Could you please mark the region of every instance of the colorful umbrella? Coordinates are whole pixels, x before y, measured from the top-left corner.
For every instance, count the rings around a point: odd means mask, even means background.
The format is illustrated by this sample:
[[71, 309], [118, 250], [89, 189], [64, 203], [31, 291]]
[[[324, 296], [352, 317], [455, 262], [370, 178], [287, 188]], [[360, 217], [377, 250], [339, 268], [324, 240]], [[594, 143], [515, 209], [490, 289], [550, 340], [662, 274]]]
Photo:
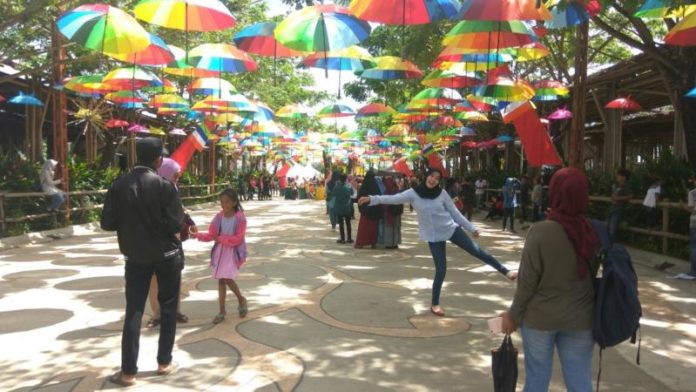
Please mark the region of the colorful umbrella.
[[647, 0], [639, 10], [634, 15], [635, 17], [644, 18], [657, 18], [661, 19], [670, 18], [682, 18], [696, 10], [696, 1], [692, 0], [683, 1], [683, 4], [672, 8], [670, 0]]
[[411, 102], [441, 106], [442, 105], [453, 105], [463, 100], [461, 94], [456, 90], [448, 88], [426, 88], [418, 93], [412, 98]]
[[564, 120], [572, 118], [573, 116], [572, 112], [568, 110], [568, 109], [564, 107], [565, 108], [560, 108], [555, 111], [548, 116], [546, 117], [550, 120]]
[[367, 68], [371, 68], [376, 66], [376, 61], [367, 50], [358, 46], [352, 46], [335, 52], [325, 53], [315, 53], [307, 57], [301, 64], [306, 67], [321, 68], [328, 70], [339, 70], [338, 89], [338, 98], [341, 99], [341, 71], [346, 70], [356, 72], [360, 72]]
[[152, 97], [148, 103], [151, 107], [172, 109], [176, 109], [188, 107], [188, 103], [186, 99], [176, 94], [159, 94]]
[[103, 99], [116, 103], [142, 103], [146, 101], [146, 97], [138, 92], [130, 91], [115, 91], [117, 92], [112, 92], [106, 95]]
[[187, 55], [186, 51], [173, 45], [169, 45], [170, 50], [174, 55], [175, 59], [164, 68], [164, 72], [172, 75], [185, 76], [191, 78], [212, 77], [219, 76], [219, 71], [212, 71], [193, 67], [186, 63], [186, 59]]
[[488, 117], [484, 114], [480, 112], [476, 111], [470, 111], [468, 112], [462, 112], [456, 115], [457, 118], [464, 121], [477, 122], [489, 122]]
[[32, 94], [26, 95], [20, 91], [18, 95], [8, 100], [8, 103], [16, 104], [20, 105], [37, 106], [44, 106], [44, 104]]
[[355, 111], [347, 105], [339, 104], [329, 105], [324, 107], [317, 113], [317, 117], [322, 118], [331, 118], [348, 117], [356, 115]]
[[490, 80], [487, 85], [479, 87], [475, 90], [474, 96], [494, 98], [494, 99], [507, 102], [516, 101], [522, 101], [531, 99], [535, 94], [534, 90], [528, 83], [521, 79], [515, 79], [505, 76], [499, 76]]
[[665, 38], [665, 42], [669, 45], [682, 46], [692, 46], [696, 45], [696, 12], [693, 12], [684, 18], [668, 32]]
[[103, 79], [103, 83], [114, 90], [135, 90], [147, 86], [162, 86], [162, 81], [155, 75], [151, 72], [137, 67], [128, 67], [126, 68], [117, 68], [108, 73]]
[[209, 96], [199, 103], [205, 105], [216, 107], [223, 109], [229, 109], [235, 112], [255, 112], [259, 109], [244, 96], [240, 94], [232, 94], [228, 92], [223, 92], [216, 95]]
[[685, 94], [686, 97], [692, 98], [696, 98], [696, 87]]
[[475, 73], [435, 69], [421, 81], [421, 84], [430, 87], [464, 88], [472, 87], [481, 84], [481, 80]]
[[533, 99], [537, 101], [551, 101], [556, 100], [562, 97], [567, 97], [569, 94], [569, 88], [559, 82], [554, 80], [546, 79], [534, 83], [533, 87], [535, 90], [535, 95]]
[[410, 129], [409, 125], [401, 124], [391, 125], [387, 130], [387, 131], [384, 136], [387, 137], [401, 137], [405, 136], [409, 133]]
[[253, 121], [261, 124], [263, 123], [270, 122], [274, 121], [275, 116], [273, 110], [264, 103], [263, 102], [254, 100], [250, 102], [255, 105], [258, 110], [252, 114], [247, 120]]
[[235, 73], [255, 71], [258, 67], [257, 63], [245, 52], [229, 44], [203, 44], [190, 51], [188, 60], [189, 64], [197, 68], [228, 73]]
[[128, 121], [123, 120], [114, 118], [112, 118], [105, 123], [105, 127], [110, 128], [119, 128], [128, 127], [129, 125]]
[[379, 1], [371, 0], [355, 0], [350, 3], [350, 10], [352, 14], [363, 20], [384, 24], [395, 25], [410, 25], [427, 24], [441, 20], [451, 18], [459, 11], [461, 4], [456, 0], [383, 0]]
[[307, 117], [309, 116], [309, 109], [299, 104], [291, 104], [280, 108], [275, 112], [275, 116], [280, 118], [297, 119]]
[[237, 89], [232, 84], [232, 83], [224, 79], [213, 77], [208, 77], [206, 78], [200, 78], [193, 81], [186, 89], [191, 93], [197, 95], [212, 95], [217, 94], [221, 91], [236, 93]]
[[366, 69], [360, 72], [356, 72], [361, 78], [370, 79], [388, 80], [395, 79], [407, 79], [420, 78], [423, 76], [423, 72], [414, 64], [407, 60], [398, 57], [390, 56], [375, 57], [377, 65], [372, 68]]
[[474, 136], [476, 135], [476, 131], [472, 128], [464, 126], [463, 126], [459, 128], [459, 135], [465, 137]]
[[368, 37], [371, 29], [368, 23], [358, 19], [350, 13], [348, 8], [330, 4], [324, 4], [304, 8], [291, 14], [276, 27], [274, 34], [276, 39], [289, 48], [304, 52], [330, 52], [346, 48], [359, 43]]
[[247, 52], [263, 56], [274, 57], [293, 57], [304, 56], [303, 52], [293, 50], [285, 46], [276, 40], [274, 33], [276, 26], [276, 22], [263, 22], [250, 25], [236, 33], [233, 40], [237, 47]]
[[389, 106], [379, 103], [372, 103], [374, 104], [369, 104], [360, 108], [356, 114], [356, 118], [364, 118], [371, 117], [386, 116], [395, 114], [398, 112]]
[[533, 61], [541, 59], [549, 55], [550, 51], [542, 44], [538, 42], [533, 42], [535, 43], [528, 44], [518, 48], [508, 48], [500, 50], [500, 53], [505, 53], [510, 54], [515, 57], [516, 62], [520, 62]]
[[148, 93], [160, 94], [165, 93], [174, 93], [178, 92], [178, 88], [171, 80], [165, 79], [161, 79], [162, 85], [160, 86], [145, 86], [141, 88], [141, 91]]
[[213, 31], [220, 31], [234, 27], [236, 22], [234, 17], [223, 3], [217, 0], [141, 0], [134, 8], [136, 18], [160, 26], [173, 29], [204, 32]]
[[129, 14], [117, 8], [104, 4], [85, 4], [61, 15], [56, 22], [59, 31], [69, 40], [90, 49], [104, 53], [130, 53], [145, 49], [150, 43], [149, 33]]
[[590, 15], [582, 2], [576, 1], [569, 2], [566, 2], [563, 7], [556, 6], [551, 11], [552, 19], [545, 22], [545, 26], [550, 29], [558, 29], [570, 27], [578, 25], [590, 19]]
[[626, 98], [618, 98], [611, 101], [605, 105], [605, 108], [612, 109], [619, 109], [633, 111], [641, 111], [642, 107], [635, 101], [628, 97]]
[[[502, 21], [521, 20], [547, 20], [551, 19], [551, 15], [543, 3], [536, 0], [464, 0], [460, 10], [455, 19], [474, 20]], [[538, 2], [541, 5], [537, 8]]]
[[175, 56], [164, 41], [159, 37], [153, 34], [149, 34], [150, 44], [142, 50], [128, 53], [116, 53], [112, 54], [107, 52], [105, 54], [120, 61], [130, 63], [134, 65], [149, 66], [158, 66], [165, 65], [175, 60]]
[[106, 84], [102, 83], [104, 75], [98, 74], [93, 75], [87, 75], [67, 78], [62, 81], [65, 89], [81, 94], [96, 95], [102, 95], [114, 90]]
[[443, 40], [444, 45], [470, 49], [498, 49], [503, 48], [518, 47], [535, 42], [536, 38], [535, 34], [524, 22], [518, 21], [499, 21], [477, 20], [463, 20], [453, 27], [447, 34]]

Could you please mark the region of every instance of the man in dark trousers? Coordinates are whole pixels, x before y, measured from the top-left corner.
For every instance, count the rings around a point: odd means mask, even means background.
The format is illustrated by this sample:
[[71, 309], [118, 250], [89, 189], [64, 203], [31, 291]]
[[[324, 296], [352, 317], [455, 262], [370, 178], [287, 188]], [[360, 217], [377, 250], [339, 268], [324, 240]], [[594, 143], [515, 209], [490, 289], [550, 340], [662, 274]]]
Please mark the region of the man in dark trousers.
[[101, 218], [101, 226], [104, 230], [117, 231], [120, 251], [125, 257], [125, 280], [126, 312], [123, 329], [121, 370], [109, 379], [118, 385], [129, 386], [135, 384], [135, 377], [138, 371], [137, 364], [141, 323], [152, 275], [156, 275], [159, 285], [158, 299], [161, 310], [161, 322], [157, 360], [158, 364], [157, 375], [169, 375], [174, 368], [172, 361], [172, 349], [174, 344], [176, 328], [176, 311], [183, 257], [177, 235], [180, 231], [184, 216], [181, 202], [172, 183], [159, 176], [157, 170], [161, 164], [164, 150], [161, 139], [150, 137], [136, 141], [137, 164], [131, 172], [116, 179], [107, 191]]

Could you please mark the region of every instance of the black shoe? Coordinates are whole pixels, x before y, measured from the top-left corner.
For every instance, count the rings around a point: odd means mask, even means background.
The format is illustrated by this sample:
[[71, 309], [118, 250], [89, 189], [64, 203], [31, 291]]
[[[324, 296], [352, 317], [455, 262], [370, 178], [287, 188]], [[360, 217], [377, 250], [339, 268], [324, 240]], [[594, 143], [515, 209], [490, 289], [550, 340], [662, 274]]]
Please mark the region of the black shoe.
[[346, 241], [342, 239], [339, 239], [335, 242], [341, 244], [345, 244], [346, 242]]
[[355, 242], [351, 239], [349, 239], [345, 242], [351, 244]]

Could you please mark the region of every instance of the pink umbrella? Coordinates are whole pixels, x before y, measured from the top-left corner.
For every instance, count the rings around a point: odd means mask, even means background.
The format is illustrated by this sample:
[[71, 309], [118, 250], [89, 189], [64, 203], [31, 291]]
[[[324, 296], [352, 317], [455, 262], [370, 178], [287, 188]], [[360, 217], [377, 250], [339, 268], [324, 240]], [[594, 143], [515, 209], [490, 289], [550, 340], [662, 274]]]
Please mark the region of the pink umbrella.
[[547, 117], [550, 120], [564, 120], [572, 118], [573, 116], [572, 112], [568, 110], [564, 107], [565, 108], [560, 108], [555, 111], [552, 113]]
[[149, 131], [150, 130], [146, 127], [140, 124], [135, 124], [128, 128], [128, 131], [133, 132], [141, 132], [148, 133]]

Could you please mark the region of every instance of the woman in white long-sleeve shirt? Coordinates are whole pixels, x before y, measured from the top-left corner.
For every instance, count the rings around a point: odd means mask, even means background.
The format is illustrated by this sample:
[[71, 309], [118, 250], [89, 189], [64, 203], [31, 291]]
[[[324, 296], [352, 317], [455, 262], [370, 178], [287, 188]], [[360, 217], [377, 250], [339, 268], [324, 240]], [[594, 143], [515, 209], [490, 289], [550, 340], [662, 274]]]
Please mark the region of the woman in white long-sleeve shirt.
[[40, 180], [42, 191], [46, 194], [51, 196], [51, 201], [46, 209], [50, 212], [55, 212], [65, 202], [65, 193], [55, 186], [62, 182], [62, 179], [54, 180], [55, 172], [58, 162], [52, 159], [48, 159], [43, 166], [40, 175]]
[[416, 187], [392, 196], [366, 196], [359, 199], [359, 204], [368, 204], [372, 206], [382, 204], [399, 204], [410, 203], [417, 212], [420, 239], [428, 242], [436, 269], [432, 291], [432, 299], [431, 312], [438, 316], [444, 316], [445, 312], [439, 305], [440, 292], [446, 273], [446, 241], [448, 240], [482, 261], [491, 266], [511, 280], [515, 280], [517, 273], [509, 270], [465, 234], [462, 227], [474, 237], [480, 236], [478, 230], [458, 211], [449, 195], [439, 187], [441, 173], [436, 169], [430, 168], [427, 173], [425, 181]]

